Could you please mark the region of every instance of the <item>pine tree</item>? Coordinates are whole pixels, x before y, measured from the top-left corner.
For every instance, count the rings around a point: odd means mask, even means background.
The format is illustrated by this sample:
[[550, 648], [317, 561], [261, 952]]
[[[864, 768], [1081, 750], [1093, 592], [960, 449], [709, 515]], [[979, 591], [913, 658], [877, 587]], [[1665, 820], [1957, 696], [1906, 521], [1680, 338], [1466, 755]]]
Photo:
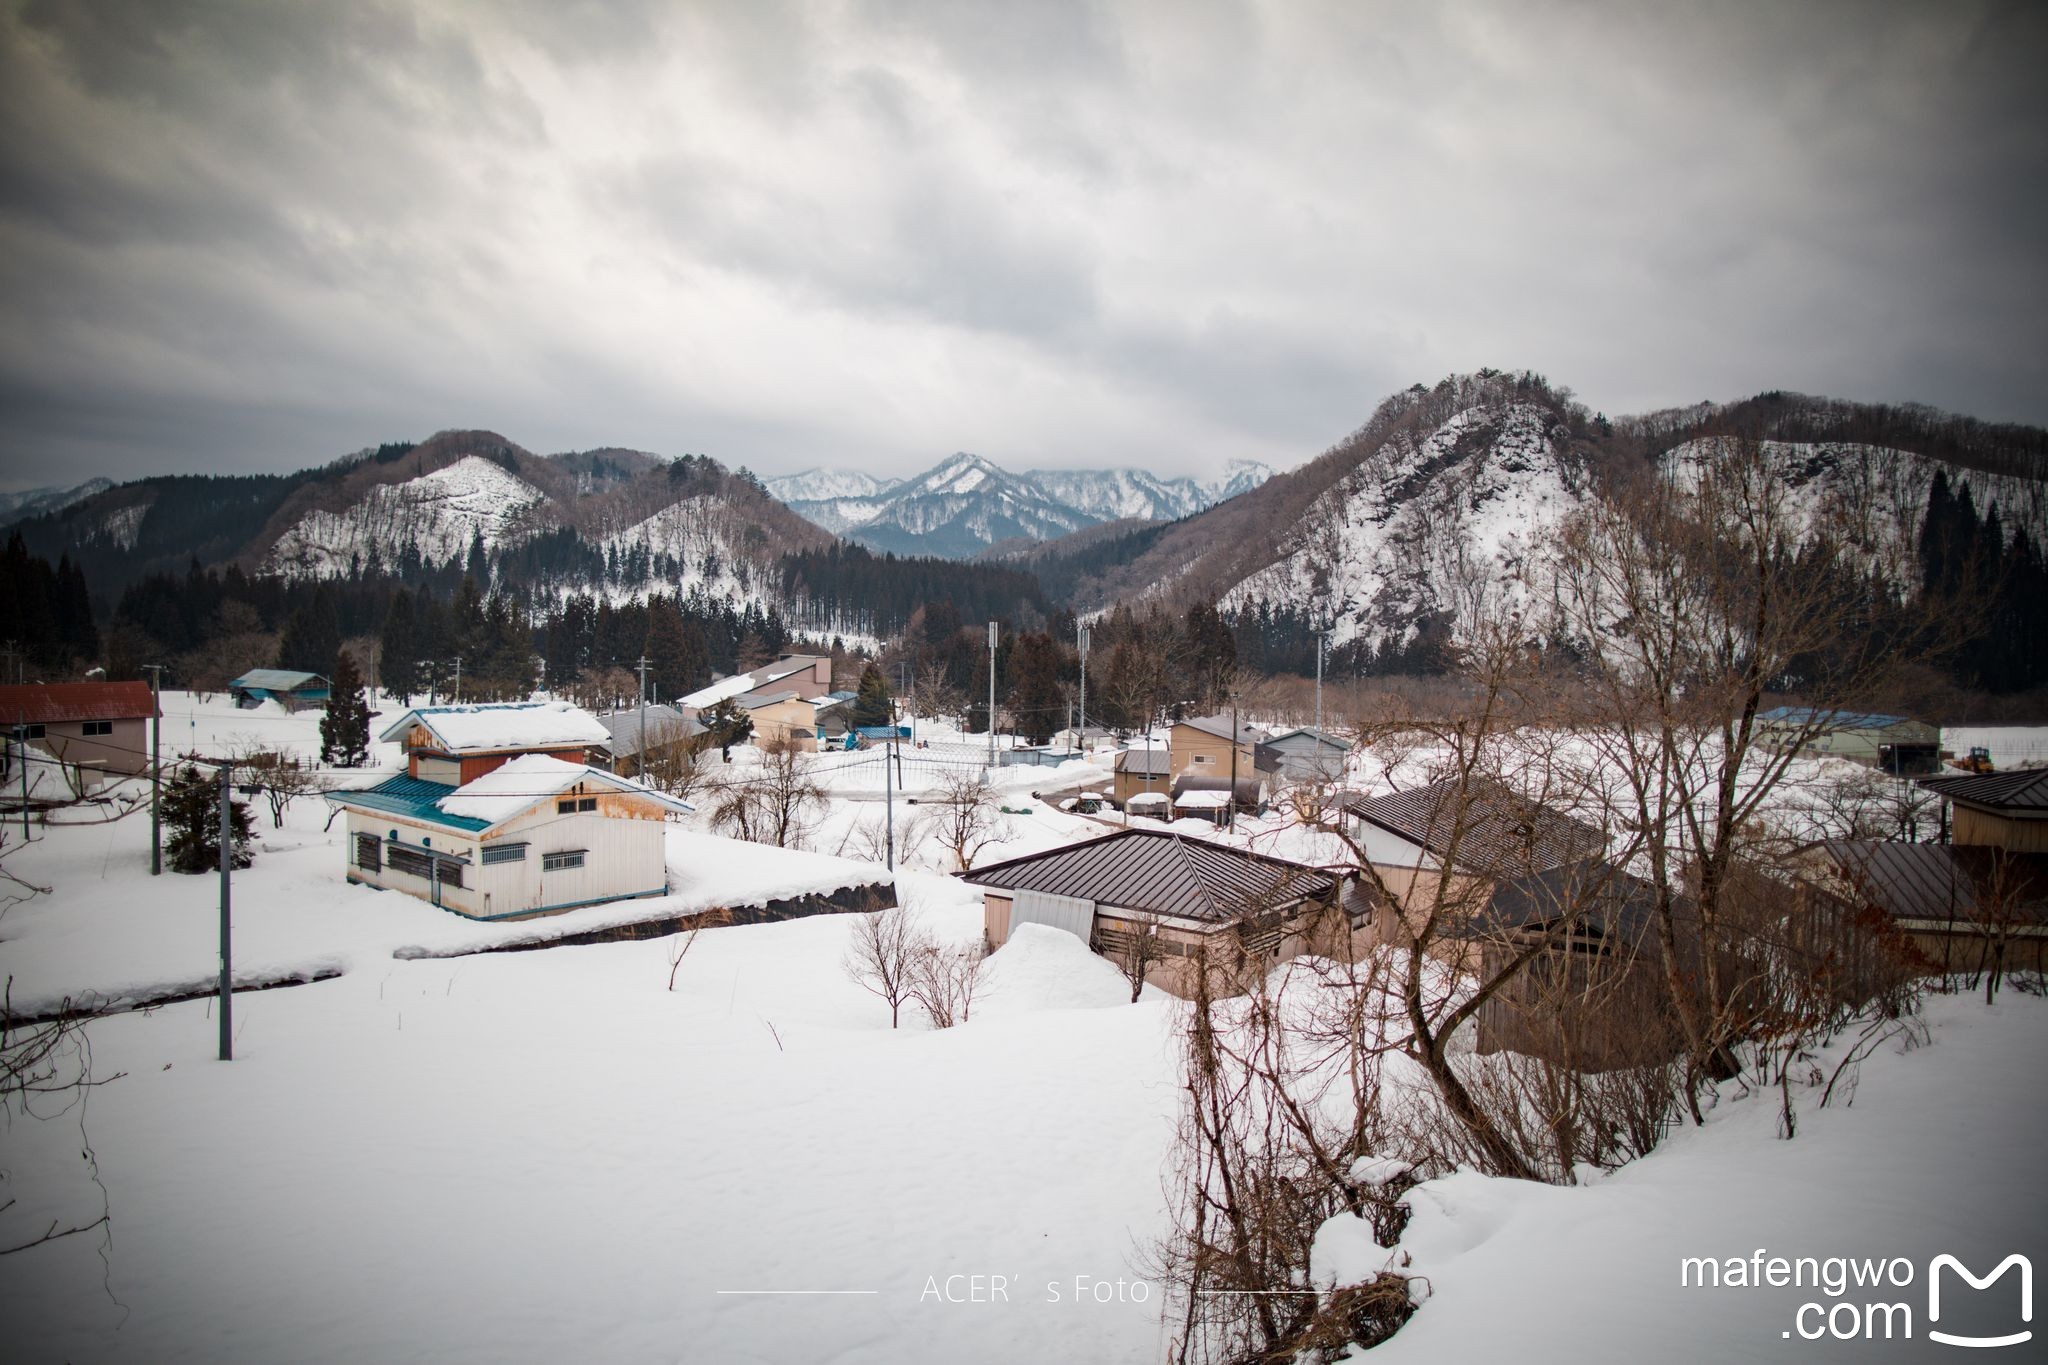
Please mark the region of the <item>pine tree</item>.
[[315, 589], [311, 599], [291, 615], [281, 638], [276, 666], [281, 669], [317, 673], [330, 665], [341, 646], [340, 624], [333, 600], [323, 584]]
[[380, 673], [383, 689], [409, 707], [413, 694], [420, 689], [419, 671], [420, 654], [416, 632], [411, 594], [402, 587], [395, 591], [388, 607], [382, 631], [380, 647]]
[[1020, 635], [1009, 662], [1009, 676], [1011, 681], [1010, 704], [1018, 732], [1035, 744], [1045, 744], [1066, 721], [1066, 701], [1058, 678], [1059, 660], [1058, 648], [1048, 634], [1041, 632]]
[[857, 694], [849, 706], [848, 717], [850, 724], [859, 728], [889, 726], [894, 720], [892, 695], [877, 665], [870, 661], [864, 668], [860, 677]]
[[[218, 870], [220, 863], [220, 783], [217, 773], [204, 773], [189, 764], [165, 788], [162, 800], [164, 822], [169, 832], [166, 847], [167, 864], [173, 871], [192, 875]], [[250, 809], [246, 803], [230, 800], [234, 868], [247, 868], [252, 862]]]
[[370, 710], [364, 693], [362, 677], [351, 652], [345, 649], [338, 652], [330, 676], [330, 697], [320, 725], [321, 747], [320, 761], [324, 764], [350, 768], [363, 766], [368, 757], [370, 737], [369, 730]]
[[642, 648], [649, 663], [649, 680], [655, 697], [675, 698], [696, 690], [708, 681], [709, 668], [700, 636], [684, 619], [673, 598], [655, 598], [648, 603], [646, 632]]
[[700, 716], [700, 721], [706, 728], [707, 740], [721, 749], [722, 758], [729, 762], [733, 746], [744, 742], [752, 733], [752, 718], [730, 698], [720, 701], [709, 711]]

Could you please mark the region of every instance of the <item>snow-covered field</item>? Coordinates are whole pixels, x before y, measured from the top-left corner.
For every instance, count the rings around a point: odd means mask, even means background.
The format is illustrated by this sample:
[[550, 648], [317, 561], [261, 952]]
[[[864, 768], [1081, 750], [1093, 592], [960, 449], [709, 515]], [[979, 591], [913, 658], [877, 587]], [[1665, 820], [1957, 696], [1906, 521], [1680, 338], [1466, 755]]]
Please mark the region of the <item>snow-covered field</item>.
[[[704, 932], [669, 983], [671, 939], [448, 958], [414, 957], [534, 929], [472, 924], [407, 897], [343, 886], [340, 842], [308, 800], [275, 832], [259, 810], [259, 859], [237, 879], [237, 966], [243, 973], [340, 970], [331, 980], [237, 997], [235, 1062], [217, 1062], [210, 1000], [97, 1019], [88, 1030], [98, 1087], [83, 1110], [0, 1128], [8, 1232], [96, 1218], [102, 1197], [80, 1157], [83, 1120], [112, 1226], [0, 1260], [0, 1311], [10, 1359], [280, 1360], [1148, 1361], [1164, 1351], [1160, 1288], [1133, 1291], [1166, 1218], [1160, 1175], [1175, 1110], [1174, 1001], [1154, 993], [1134, 1006], [1118, 973], [1057, 931], [1026, 928], [992, 960], [971, 1021], [953, 1030], [889, 1029], [887, 1007], [842, 972], [851, 916]], [[1819, 1110], [1806, 1088], [1797, 1140], [1776, 1138], [1776, 1095], [1724, 1094], [1708, 1120], [1622, 1172], [1569, 1190], [1454, 1175], [1418, 1188], [1404, 1251], [1431, 1294], [1390, 1350], [1417, 1360], [1802, 1359], [1828, 1349], [1781, 1334], [1816, 1291], [1678, 1288], [1681, 1256], [1906, 1256], [1916, 1340], [1852, 1350], [1902, 1360], [1925, 1350], [1926, 1258], [1949, 1250], [1983, 1273], [2009, 1250], [2042, 1257], [2045, 1003], [2009, 992], [1997, 1004], [1935, 1001], [1930, 1046], [1871, 1057], [1852, 1105]], [[147, 818], [49, 831], [8, 865], [53, 892], [0, 918], [0, 960], [24, 1000], [203, 981], [214, 968], [214, 879], [146, 875]], [[678, 826], [670, 839], [678, 905], [827, 883], [858, 865], [827, 855], [877, 804], [834, 797], [810, 856], [780, 855]], [[934, 934], [965, 943], [980, 934], [978, 898], [925, 857], [897, 878], [902, 897]], [[1017, 791], [999, 857], [1100, 831]], [[315, 720], [193, 707], [202, 749], [255, 722], [270, 741], [304, 744]], [[1320, 1265], [1369, 1271], [1389, 1258], [1333, 1227], [1317, 1245]], [[1312, 857], [1306, 834], [1270, 820], [1240, 837]], [[598, 907], [538, 923], [552, 933], [612, 913]]]

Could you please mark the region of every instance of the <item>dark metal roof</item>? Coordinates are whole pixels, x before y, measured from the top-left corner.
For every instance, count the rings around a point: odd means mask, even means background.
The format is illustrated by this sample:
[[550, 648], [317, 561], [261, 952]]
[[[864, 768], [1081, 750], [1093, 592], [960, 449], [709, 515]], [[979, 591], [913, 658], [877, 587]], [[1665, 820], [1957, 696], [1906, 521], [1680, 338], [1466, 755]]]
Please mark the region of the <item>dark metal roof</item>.
[[2048, 767], [2000, 773], [1940, 776], [1920, 779], [1919, 785], [1957, 802], [2004, 811], [2048, 811]]
[[0, 724], [41, 723], [148, 718], [156, 714], [149, 684], [141, 682], [83, 682], [56, 684], [25, 684], [0, 686]]
[[1461, 804], [1458, 779], [1449, 780], [1373, 798], [1347, 797], [1342, 805], [1346, 813], [1394, 832], [1441, 857], [1456, 842], [1455, 864], [1469, 870], [1507, 876], [1545, 870], [1597, 856], [1605, 850], [1607, 838], [1599, 829], [1523, 797], [1498, 784], [1477, 780], [1469, 783]]
[[1829, 861], [1836, 895], [1846, 892], [1896, 918], [1911, 920], [1976, 920], [1987, 910], [2012, 912], [2025, 919], [2048, 922], [2048, 854], [2009, 853], [1997, 848], [1885, 841], [1834, 840], [1817, 845]]
[[1652, 883], [1628, 874], [1604, 860], [1591, 859], [1500, 880], [1493, 885], [1487, 902], [1472, 918], [1478, 930], [1541, 929], [1567, 916], [1576, 916], [1576, 931], [1641, 948], [1649, 943], [1656, 927], [1656, 888]]
[[1116, 769], [1121, 772], [1148, 775], [1162, 776], [1170, 773], [1170, 752], [1165, 748], [1156, 746], [1150, 749], [1136, 748], [1121, 751], [1116, 756]]
[[977, 869], [962, 878], [969, 883], [1009, 890], [1032, 890], [1087, 899], [1101, 905], [1216, 923], [1232, 922], [1245, 914], [1331, 893], [1339, 879], [1335, 874], [1318, 868], [1163, 831], [1130, 830]]

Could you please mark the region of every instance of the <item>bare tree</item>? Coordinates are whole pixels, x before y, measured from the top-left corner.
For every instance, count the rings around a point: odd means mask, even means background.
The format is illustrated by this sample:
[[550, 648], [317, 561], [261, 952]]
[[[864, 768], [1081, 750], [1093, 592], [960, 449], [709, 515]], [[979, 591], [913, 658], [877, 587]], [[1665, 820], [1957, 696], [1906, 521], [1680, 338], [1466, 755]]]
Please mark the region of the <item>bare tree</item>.
[[934, 663], [918, 668], [913, 673], [908, 702], [911, 713], [921, 718], [959, 715], [964, 708], [965, 698], [959, 690], [950, 683], [943, 665]]
[[974, 861], [989, 844], [1000, 841], [1005, 832], [999, 813], [995, 790], [980, 767], [958, 766], [942, 769], [934, 793], [921, 798], [920, 803], [929, 813], [933, 838], [952, 856], [957, 872], [971, 871]]
[[967, 1022], [982, 979], [982, 967], [987, 955], [986, 943], [978, 940], [962, 947], [943, 944], [925, 935], [914, 935], [910, 968], [911, 993], [933, 1027], [943, 1029]]
[[[1564, 527], [1557, 548], [1550, 633], [1577, 646], [1569, 683], [1581, 709], [1580, 729], [1606, 770], [1619, 776], [1614, 811], [1638, 836], [1655, 889], [1663, 971], [1688, 1048], [1687, 1101], [1698, 1122], [1697, 1083], [1738, 1070], [1735, 1045], [1759, 1019], [1758, 959], [1746, 943], [1753, 926], [1738, 886], [1753, 872], [1766, 875], [1788, 852], [1770, 815], [1801, 754], [1850, 708], [1871, 704], [1911, 661], [1955, 638], [1957, 626], [1919, 613], [1882, 631], [1844, 585], [1866, 581], [1871, 567], [1826, 527], [1801, 525], [1784, 473], [1761, 442], [1729, 438], [1707, 442], [1690, 461], [1621, 495], [1600, 499]], [[1764, 723], [1767, 695], [1795, 689], [1810, 700], [1789, 722]]]
[[915, 995], [920, 937], [911, 924], [907, 911], [901, 905], [858, 916], [843, 964], [848, 978], [889, 1003], [892, 1028], [899, 1027], [901, 1006]]
[[738, 838], [783, 847], [804, 848], [818, 826], [825, 808], [825, 792], [810, 774], [809, 764], [799, 743], [785, 740], [762, 747], [760, 762], [750, 768], [725, 770], [711, 782], [711, 817], [714, 828]]
[[715, 769], [704, 761], [705, 753], [702, 737], [688, 735], [686, 726], [665, 718], [649, 726], [646, 743], [635, 763], [636, 776], [648, 785], [678, 799], [689, 801], [708, 788]]
[[282, 828], [283, 818], [292, 801], [321, 789], [312, 771], [284, 753], [263, 747], [260, 742], [245, 738], [229, 746], [229, 754], [238, 769], [244, 774], [246, 783], [260, 787], [273, 819], [273, 828]]

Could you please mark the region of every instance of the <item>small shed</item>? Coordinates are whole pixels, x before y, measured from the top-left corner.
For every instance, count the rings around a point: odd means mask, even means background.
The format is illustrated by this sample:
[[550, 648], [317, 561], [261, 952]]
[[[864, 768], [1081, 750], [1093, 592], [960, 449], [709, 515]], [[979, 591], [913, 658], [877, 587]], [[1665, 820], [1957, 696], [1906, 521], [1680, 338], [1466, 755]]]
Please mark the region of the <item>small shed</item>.
[[1306, 782], [1330, 782], [1342, 777], [1352, 747], [1350, 743], [1309, 727], [1301, 727], [1270, 736], [1265, 745], [1278, 755], [1279, 775], [1287, 780]]
[[313, 673], [279, 669], [254, 669], [228, 683], [228, 690], [237, 707], [253, 709], [267, 700], [275, 700], [292, 712], [326, 706], [330, 695], [330, 683], [326, 677]]
[[1128, 804], [1133, 798], [1146, 793], [1158, 794], [1165, 799], [1172, 782], [1171, 752], [1165, 745], [1130, 748], [1119, 752], [1115, 759], [1113, 794], [1118, 803]]

